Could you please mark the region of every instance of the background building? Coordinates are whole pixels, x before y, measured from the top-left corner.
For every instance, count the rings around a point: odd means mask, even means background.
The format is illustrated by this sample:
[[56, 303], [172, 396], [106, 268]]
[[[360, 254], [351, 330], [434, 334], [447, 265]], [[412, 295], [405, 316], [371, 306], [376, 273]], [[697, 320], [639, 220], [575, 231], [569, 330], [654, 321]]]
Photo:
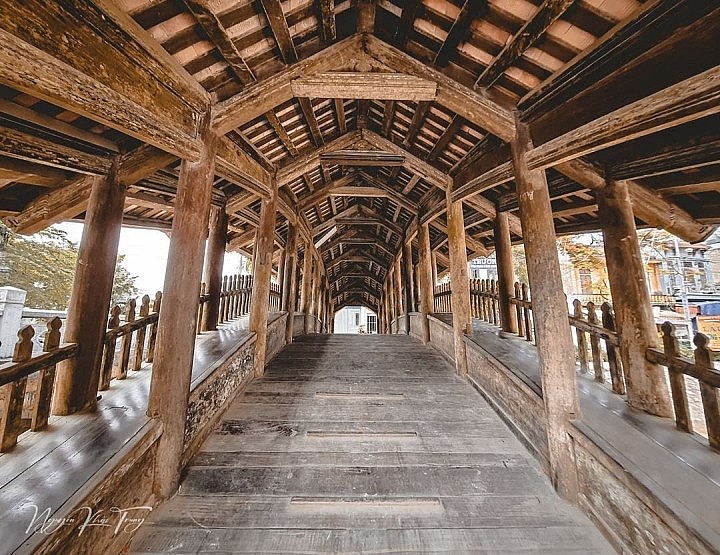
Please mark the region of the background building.
[[373, 334], [377, 333], [377, 315], [365, 307], [361, 306], [348, 306], [337, 312], [335, 316], [334, 333], [347, 333], [351, 334], [358, 333], [369, 333]]

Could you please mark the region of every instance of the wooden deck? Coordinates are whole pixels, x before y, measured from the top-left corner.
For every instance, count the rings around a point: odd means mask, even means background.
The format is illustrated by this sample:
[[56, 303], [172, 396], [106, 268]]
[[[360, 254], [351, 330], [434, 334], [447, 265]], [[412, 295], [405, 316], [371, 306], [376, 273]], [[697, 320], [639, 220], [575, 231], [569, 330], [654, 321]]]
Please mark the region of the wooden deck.
[[155, 511], [134, 540], [132, 553], [311, 553], [332, 552], [413, 553], [430, 552], [523, 551], [595, 553], [611, 551], [599, 533], [580, 512], [559, 499], [533, 459], [475, 390], [457, 377], [440, 353], [406, 336], [313, 336], [302, 337], [275, 357], [263, 379], [255, 380], [227, 411], [220, 425], [193, 461], [178, 495]]
[[[51, 417], [48, 429], [42, 432], [23, 434], [14, 450], [0, 456], [0, 553], [30, 552], [39, 539], [40, 533], [32, 534], [31, 530], [44, 520], [42, 513], [49, 508], [48, 519], [61, 519], [75, 506], [73, 499], [81, 498], [107, 470], [106, 466], [113, 456], [123, 449], [149, 421], [146, 415], [147, 401], [152, 365], [145, 363], [139, 372], [130, 372], [126, 380], [113, 380], [109, 390], [101, 392], [102, 397], [97, 413], [55, 417]], [[205, 332], [197, 337], [193, 366], [192, 389], [247, 337], [247, 318], [240, 318], [222, 325], [217, 332]]]

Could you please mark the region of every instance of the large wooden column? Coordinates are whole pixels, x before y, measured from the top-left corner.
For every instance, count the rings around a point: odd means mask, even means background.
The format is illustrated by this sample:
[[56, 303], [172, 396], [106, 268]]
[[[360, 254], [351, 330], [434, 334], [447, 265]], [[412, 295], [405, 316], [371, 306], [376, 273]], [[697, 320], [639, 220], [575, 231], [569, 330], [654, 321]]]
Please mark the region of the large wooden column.
[[188, 401], [196, 333], [196, 317], [199, 301], [200, 282], [213, 183], [217, 137], [206, 128], [203, 133], [204, 147], [199, 162], [182, 161], [179, 177], [163, 293], [156, 340], [147, 415], [163, 422], [163, 433], [159, 442], [155, 475], [155, 494], [166, 499], [178, 489]]
[[412, 254], [412, 245], [410, 241], [404, 241], [402, 248], [402, 276], [404, 296], [405, 316], [405, 322], [406, 334], [410, 335], [410, 327], [411, 323], [410, 314], [413, 309], [413, 280], [412, 275], [413, 271]]
[[398, 321], [398, 331], [400, 331], [400, 325], [402, 317], [406, 310], [405, 308], [403, 288], [402, 273], [402, 259], [401, 261], [402, 250], [396, 259], [394, 267], [395, 286], [396, 294], [396, 309]]
[[510, 298], [514, 290], [514, 275], [512, 249], [511, 239], [507, 212], [497, 212], [494, 228], [494, 238], [498, 276], [498, 290], [501, 330], [517, 334], [517, 315], [510, 302]]
[[278, 192], [277, 183], [273, 181], [272, 188], [273, 193], [269, 199], [262, 199], [259, 223], [255, 245], [256, 259], [251, 300], [249, 322], [249, 331], [256, 333], [255, 352], [255, 376], [260, 376], [264, 373], [267, 341], [267, 328], [274, 242], [274, 235]]
[[526, 126], [517, 120], [517, 134], [511, 145], [514, 170], [533, 307], [533, 315], [536, 326], [536, 339], [542, 377], [542, 386], [546, 417], [552, 482], [563, 497], [573, 500], [577, 499], [577, 480], [572, 443], [567, 431], [568, 421], [580, 417], [576, 383], [575, 356], [568, 318], [568, 308], [562, 285], [550, 199], [545, 172], [541, 170], [529, 171], [524, 156], [533, 146]]
[[626, 380], [628, 404], [634, 408], [665, 417], [672, 417], [673, 411], [663, 370], [658, 366], [647, 361], [645, 354], [648, 347], [656, 347], [657, 333], [651, 308], [651, 303], [639, 246], [633, 212], [626, 183], [608, 180], [605, 188], [597, 190], [598, 214], [602, 228], [606, 263], [620, 344], [619, 348]]
[[126, 187], [118, 180], [116, 160], [106, 177], [95, 177], [92, 187], [76, 264], [74, 281], [70, 300], [64, 342], [77, 342], [80, 347], [76, 358], [59, 364], [53, 400], [53, 413], [60, 415], [72, 414], [79, 411], [96, 409], [103, 341], [108, 316], [122, 220]]
[[396, 282], [395, 274], [396, 264], [393, 262], [390, 268], [390, 271], [387, 282], [387, 286], [389, 294], [389, 305], [391, 333], [395, 333], [392, 328], [394, 322], [398, 315], [397, 310], [397, 302], [396, 297], [397, 295], [395, 286]]
[[448, 224], [448, 239], [451, 282], [452, 313], [455, 359], [456, 372], [460, 375], [466, 375], [468, 369], [467, 364], [465, 338], [471, 331], [470, 290], [469, 286], [467, 256], [462, 201], [453, 202], [451, 198], [452, 187], [448, 186], [446, 193]]
[[227, 240], [227, 215], [224, 207], [212, 206], [210, 212], [208, 243], [203, 280], [206, 284], [209, 299], [203, 312], [202, 330], [208, 331], [217, 329], [222, 285], [222, 275], [224, 258]]
[[281, 310], [287, 311], [286, 332], [286, 343], [290, 344], [292, 342], [295, 311], [297, 295], [297, 280], [296, 276], [298, 260], [297, 259], [297, 243], [298, 229], [296, 225], [289, 224], [286, 251], [287, 255], [283, 279], [282, 302]]
[[303, 333], [307, 334], [309, 330], [309, 317], [311, 296], [312, 278], [312, 254], [309, 241], [305, 246], [302, 278], [301, 309], [304, 316]]
[[280, 295], [280, 311], [282, 311], [282, 302], [284, 295], [283, 291], [284, 283], [284, 277], [287, 254], [287, 244], [285, 248], [280, 248], [279, 256], [278, 261], [278, 266], [277, 281], [279, 289]]
[[418, 228], [418, 246], [419, 254], [418, 269], [419, 297], [421, 318], [422, 336], [423, 343], [427, 344], [430, 340], [430, 332], [428, 316], [434, 312], [434, 286], [432, 283], [432, 260], [430, 247], [429, 228], [429, 224], [420, 224]]
[[430, 257], [431, 265], [431, 282], [434, 295], [434, 289], [438, 282], [437, 261], [436, 257], [436, 253], [431, 251], [431, 259]]

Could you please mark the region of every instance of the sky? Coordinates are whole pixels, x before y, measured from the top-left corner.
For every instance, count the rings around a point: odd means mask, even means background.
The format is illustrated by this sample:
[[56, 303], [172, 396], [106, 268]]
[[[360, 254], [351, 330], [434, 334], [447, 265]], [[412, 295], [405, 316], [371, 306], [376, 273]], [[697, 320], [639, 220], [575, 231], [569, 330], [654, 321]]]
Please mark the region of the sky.
[[[118, 250], [118, 254], [125, 255], [124, 264], [130, 274], [137, 277], [135, 284], [141, 294], [150, 294], [163, 289], [166, 263], [170, 241], [169, 237], [162, 231], [122, 227]], [[78, 244], [82, 237], [83, 223], [66, 222], [54, 226], [66, 232], [70, 240]], [[225, 254], [223, 274], [231, 274], [238, 273], [242, 256], [234, 252]]]

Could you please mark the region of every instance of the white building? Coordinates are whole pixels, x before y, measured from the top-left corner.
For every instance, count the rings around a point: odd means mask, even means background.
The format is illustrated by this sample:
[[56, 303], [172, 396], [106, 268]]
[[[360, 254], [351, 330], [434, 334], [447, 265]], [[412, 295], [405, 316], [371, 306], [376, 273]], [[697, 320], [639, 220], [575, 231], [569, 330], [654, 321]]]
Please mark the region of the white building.
[[362, 333], [377, 333], [377, 316], [373, 311], [361, 306], [349, 306], [343, 308], [335, 314], [334, 327], [334, 333], [347, 333], [351, 334]]

